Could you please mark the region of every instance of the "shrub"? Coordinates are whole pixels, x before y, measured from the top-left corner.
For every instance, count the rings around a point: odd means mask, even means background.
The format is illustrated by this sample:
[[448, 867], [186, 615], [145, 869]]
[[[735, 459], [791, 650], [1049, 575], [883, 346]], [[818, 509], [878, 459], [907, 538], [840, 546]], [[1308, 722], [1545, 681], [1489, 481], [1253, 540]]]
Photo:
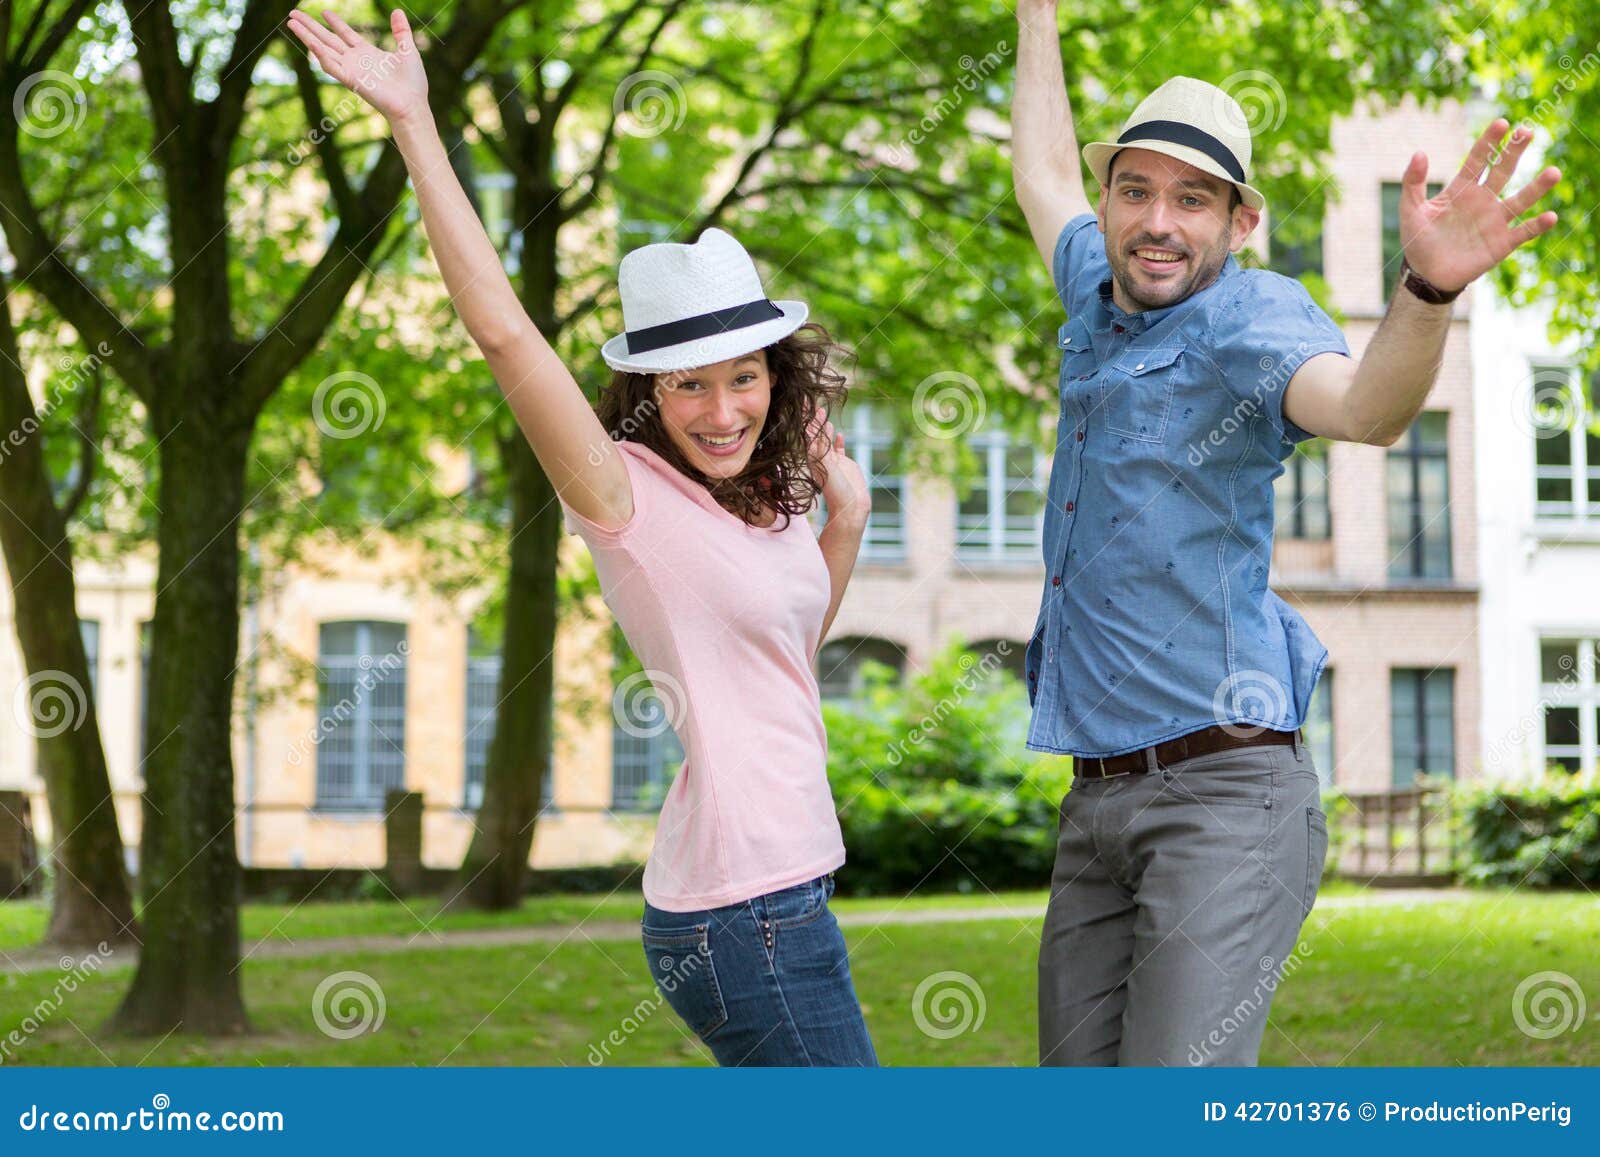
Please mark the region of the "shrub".
[[1600, 787], [1586, 786], [1565, 773], [1553, 772], [1534, 784], [1465, 786], [1457, 790], [1455, 804], [1458, 826], [1458, 850], [1461, 876], [1466, 882], [1590, 887], [1600, 883]]
[[1071, 782], [1071, 760], [1027, 751], [1025, 744], [1029, 707], [1019, 680], [999, 668], [998, 655], [977, 656], [953, 644], [924, 672], [900, 687], [891, 668], [867, 664], [863, 692], [848, 705], [823, 707], [829, 735], [829, 771], [850, 861], [838, 879], [841, 891], [858, 894], [934, 890], [974, 891], [1048, 886], [1054, 854], [1060, 800]]

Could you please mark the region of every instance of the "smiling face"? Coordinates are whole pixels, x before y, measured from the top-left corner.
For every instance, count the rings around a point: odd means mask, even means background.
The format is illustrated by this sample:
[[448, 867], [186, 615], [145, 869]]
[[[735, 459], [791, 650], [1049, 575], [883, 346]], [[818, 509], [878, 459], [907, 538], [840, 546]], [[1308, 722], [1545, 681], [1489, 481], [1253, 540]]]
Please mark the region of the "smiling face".
[[772, 383], [764, 349], [737, 358], [691, 369], [655, 374], [655, 392], [667, 435], [689, 463], [710, 478], [734, 478], [745, 469], [765, 423], [771, 401]]
[[1101, 190], [1097, 214], [1114, 280], [1113, 299], [1127, 313], [1170, 306], [1205, 288], [1217, 277], [1229, 254], [1239, 249], [1259, 221], [1259, 212], [1236, 202], [1236, 189], [1231, 183], [1177, 159], [1148, 149], [1130, 148], [1119, 150], [1111, 160], [1109, 185]]

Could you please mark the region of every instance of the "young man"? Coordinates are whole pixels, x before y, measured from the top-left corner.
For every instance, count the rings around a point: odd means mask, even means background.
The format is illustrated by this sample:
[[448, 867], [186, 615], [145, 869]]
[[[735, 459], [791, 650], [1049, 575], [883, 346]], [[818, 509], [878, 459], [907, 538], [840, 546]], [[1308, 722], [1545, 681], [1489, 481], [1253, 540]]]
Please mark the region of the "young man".
[[1012, 117], [1016, 195], [1069, 318], [1059, 331], [1061, 412], [1043, 536], [1047, 581], [1025, 668], [1033, 714], [1028, 747], [1076, 756], [1075, 784], [1062, 804], [1056, 864], [1039, 962], [1041, 1064], [1255, 1064], [1277, 973], [1314, 901], [1328, 843], [1316, 772], [1298, 733], [1327, 653], [1298, 614], [1266, 587], [1273, 537], [1272, 482], [1295, 443], [1312, 436], [1393, 445], [1416, 416], [1436, 377], [1454, 296], [1512, 251], [1555, 225], [1554, 212], [1516, 222], [1560, 177], [1548, 168], [1514, 196], [1500, 197], [1532, 134], [1520, 128], [1497, 155], [1507, 122], [1493, 122], [1439, 197], [1425, 198], [1426, 156], [1416, 153], [1404, 173], [1401, 198], [1402, 284], [1359, 364], [1337, 328], [1295, 280], [1238, 266], [1232, 257], [1257, 225], [1265, 200], [1250, 184], [1251, 141], [1243, 111], [1222, 89], [1183, 76], [1168, 80], [1136, 108], [1116, 141], [1089, 143], [1081, 155], [1101, 187], [1091, 215], [1063, 77], [1055, 0], [1020, 0], [1018, 81]]

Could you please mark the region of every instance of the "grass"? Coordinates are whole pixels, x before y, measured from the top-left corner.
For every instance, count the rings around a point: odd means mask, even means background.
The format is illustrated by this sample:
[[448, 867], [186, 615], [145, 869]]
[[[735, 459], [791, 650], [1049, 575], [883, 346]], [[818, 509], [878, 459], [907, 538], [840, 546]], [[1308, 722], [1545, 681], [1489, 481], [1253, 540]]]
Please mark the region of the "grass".
[[[92, 977], [71, 993], [60, 992], [56, 973], [0, 977], [0, 1042], [42, 1002], [43, 1022], [9, 1057], [23, 1064], [583, 1065], [596, 1061], [634, 1065], [707, 1064], [708, 1056], [653, 993], [635, 940], [593, 941], [576, 935], [563, 943], [463, 949], [423, 949], [390, 955], [347, 953], [297, 960], [253, 960], [244, 968], [243, 989], [256, 1032], [230, 1041], [172, 1035], [163, 1041], [116, 1039], [99, 1032], [127, 984], [127, 971]], [[1304, 962], [1279, 987], [1263, 1046], [1263, 1065], [1600, 1065], [1600, 901], [1588, 895], [1487, 891], [1455, 901], [1315, 911], [1305, 930]], [[847, 929], [856, 981], [881, 1058], [891, 1065], [1028, 1065], [1034, 1061], [1036, 918], [1011, 917], [967, 922]], [[1587, 996], [1589, 1018], [1573, 1031], [1541, 1041], [1518, 1030], [1512, 996], [1522, 979], [1542, 970], [1568, 974]], [[312, 1013], [313, 993], [328, 976], [344, 969], [366, 972], [382, 989], [385, 1013], [380, 1030], [342, 1041], [319, 1031]], [[985, 1010], [981, 1026], [948, 1039], [933, 1039], [917, 1028], [912, 996], [926, 976], [945, 970], [967, 973], [981, 989]], [[356, 931], [345, 909], [359, 909], [362, 930], [404, 930], [405, 909], [392, 905], [304, 905], [285, 920], [282, 908], [246, 909], [248, 929]], [[532, 923], [594, 908], [590, 898], [536, 899], [514, 916]], [[908, 905], [997, 905], [987, 896], [911, 900]], [[601, 906], [606, 918], [631, 919], [638, 901], [617, 898]], [[893, 901], [835, 901], [839, 911], [870, 911], [903, 906]], [[1042, 893], [1007, 896], [1018, 906], [1038, 903]]]

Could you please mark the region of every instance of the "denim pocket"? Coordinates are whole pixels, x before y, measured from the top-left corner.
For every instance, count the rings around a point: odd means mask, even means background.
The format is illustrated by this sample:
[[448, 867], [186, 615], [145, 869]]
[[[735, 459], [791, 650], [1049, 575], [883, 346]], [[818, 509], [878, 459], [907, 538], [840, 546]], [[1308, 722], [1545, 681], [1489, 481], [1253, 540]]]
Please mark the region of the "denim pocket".
[[728, 1016], [714, 968], [708, 939], [708, 925], [702, 924], [691, 929], [657, 933], [646, 926], [642, 932], [642, 943], [652, 977], [668, 1003], [695, 1034], [703, 1039], [727, 1022]]
[[769, 927], [776, 929], [797, 927], [812, 922], [827, 910], [827, 896], [824, 883], [819, 879], [769, 894], [766, 898], [765, 908]]
[[[1246, 806], [1264, 810], [1270, 807], [1278, 766], [1270, 751], [1245, 759], [1237, 758], [1241, 753], [1255, 749], [1241, 749], [1185, 761], [1161, 772], [1165, 792], [1173, 797], [1198, 803]], [[1209, 762], [1213, 757], [1235, 755], [1234, 759], [1221, 758], [1216, 762]]]
[[1302, 920], [1309, 916], [1319, 889], [1329, 843], [1325, 814], [1319, 807], [1309, 806], [1305, 809], [1308, 828], [1308, 854], [1303, 903]]
[[1176, 372], [1173, 366], [1183, 351], [1182, 347], [1168, 347], [1150, 350], [1130, 350], [1117, 359], [1104, 376], [1099, 395], [1099, 403], [1105, 428], [1112, 433], [1139, 441], [1160, 442], [1164, 439], [1172, 402]]

